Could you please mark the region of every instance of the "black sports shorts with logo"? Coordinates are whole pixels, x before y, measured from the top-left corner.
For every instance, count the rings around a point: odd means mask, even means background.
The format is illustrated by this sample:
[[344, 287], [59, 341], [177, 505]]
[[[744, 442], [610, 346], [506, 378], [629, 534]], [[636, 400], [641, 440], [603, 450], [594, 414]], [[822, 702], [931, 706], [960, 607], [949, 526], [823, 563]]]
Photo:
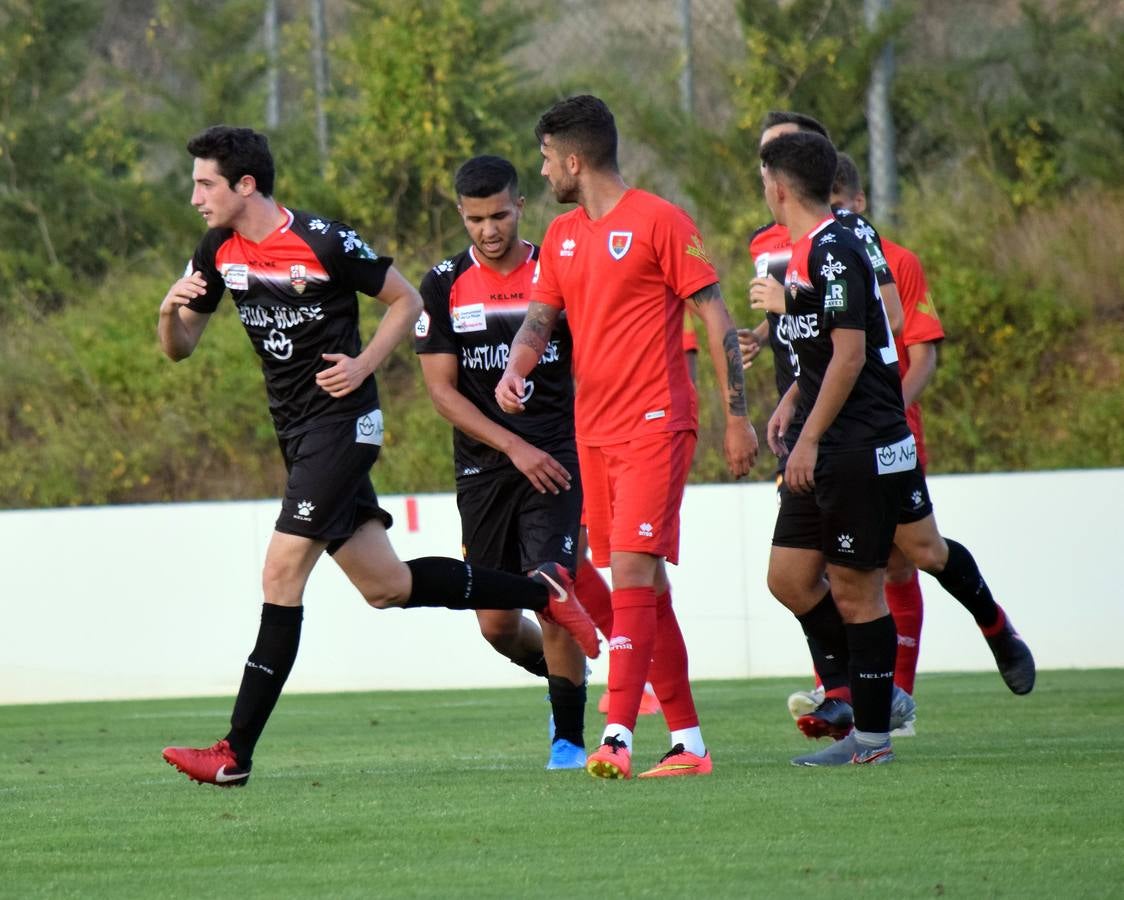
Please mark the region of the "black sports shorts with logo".
[[582, 496], [576, 455], [552, 454], [574, 477], [569, 491], [540, 494], [526, 477], [513, 464], [459, 480], [457, 487], [457, 502], [462, 524], [462, 550], [466, 562], [513, 573], [525, 573], [545, 562], [552, 561], [561, 563], [573, 574], [576, 568], [578, 535], [582, 506]]
[[850, 568], [868, 570], [886, 567], [900, 515], [908, 497], [907, 490], [914, 484], [913, 469], [879, 474], [875, 448], [821, 454], [816, 462], [814, 492], [795, 494], [783, 483], [779, 490], [780, 504], [772, 545], [821, 551], [829, 563]]
[[[278, 439], [289, 476], [275, 528], [280, 532], [328, 542], [327, 552], [333, 555], [367, 520], [378, 519], [387, 529], [394, 523], [391, 515], [380, 507], [368, 473], [379, 455], [380, 446], [362, 439], [356, 420], [349, 419], [323, 425], [293, 437]], [[381, 421], [378, 434], [381, 441]]]
[[898, 516], [898, 524], [910, 524], [920, 521], [933, 513], [934, 509], [927, 487], [927, 483], [923, 466], [919, 462], [914, 470], [908, 473], [909, 479], [903, 490], [902, 503]]

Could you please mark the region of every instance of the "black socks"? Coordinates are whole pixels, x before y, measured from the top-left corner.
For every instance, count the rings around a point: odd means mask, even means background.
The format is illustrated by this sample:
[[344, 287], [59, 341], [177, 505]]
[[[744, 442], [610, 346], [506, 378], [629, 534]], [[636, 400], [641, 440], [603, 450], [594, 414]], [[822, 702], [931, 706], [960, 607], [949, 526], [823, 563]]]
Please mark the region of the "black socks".
[[577, 685], [564, 677], [551, 675], [547, 679], [554, 720], [554, 733], [551, 740], [564, 739], [577, 746], [584, 747], [584, 717], [587, 695], [587, 688], [585, 683]]
[[999, 616], [999, 609], [970, 552], [962, 545], [955, 541], [946, 539], [949, 550], [948, 560], [943, 571], [935, 575], [940, 585], [971, 613], [979, 627], [987, 628], [995, 624]]
[[818, 604], [805, 614], [796, 617], [804, 630], [815, 668], [823, 684], [825, 691], [846, 687], [848, 683], [848, 639], [844, 624], [830, 590]]
[[231, 719], [231, 729], [227, 738], [241, 768], [249, 768], [254, 748], [279, 697], [296, 657], [300, 639], [303, 607], [289, 607], [264, 603], [257, 642], [247, 661]]
[[524, 609], [541, 612], [548, 605], [549, 595], [546, 587], [526, 577], [470, 565], [461, 561], [444, 557], [424, 557], [405, 562], [412, 574], [412, 589], [405, 608], [430, 607], [457, 609]]
[[850, 655], [850, 680], [855, 728], [863, 732], [885, 733], [889, 732], [889, 724], [897, 646], [897, 631], [891, 616], [887, 615], [870, 622], [845, 625]]

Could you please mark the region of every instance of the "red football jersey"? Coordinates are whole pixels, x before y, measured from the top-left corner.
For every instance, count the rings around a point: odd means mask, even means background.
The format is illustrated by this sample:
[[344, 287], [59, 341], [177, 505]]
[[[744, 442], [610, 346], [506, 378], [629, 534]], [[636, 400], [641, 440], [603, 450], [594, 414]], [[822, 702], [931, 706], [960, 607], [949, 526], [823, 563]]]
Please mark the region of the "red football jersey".
[[697, 403], [683, 351], [684, 299], [718, 279], [693, 221], [682, 209], [650, 193], [629, 188], [611, 211], [594, 222], [580, 206], [554, 219], [544, 236], [531, 299], [566, 310], [574, 343], [575, 421], [578, 440], [589, 445], [616, 444], [657, 431], [697, 430]]
[[[907, 249], [883, 238], [882, 247], [898, 287], [904, 314], [904, 323], [901, 335], [895, 337], [901, 376], [903, 380], [910, 366], [906, 348], [911, 345], [943, 340], [945, 335], [928, 289], [923, 269], [917, 256]], [[924, 443], [922, 415], [919, 403], [914, 403], [906, 410], [908, 423], [917, 443], [919, 459], [923, 465], [927, 465], [927, 455]]]

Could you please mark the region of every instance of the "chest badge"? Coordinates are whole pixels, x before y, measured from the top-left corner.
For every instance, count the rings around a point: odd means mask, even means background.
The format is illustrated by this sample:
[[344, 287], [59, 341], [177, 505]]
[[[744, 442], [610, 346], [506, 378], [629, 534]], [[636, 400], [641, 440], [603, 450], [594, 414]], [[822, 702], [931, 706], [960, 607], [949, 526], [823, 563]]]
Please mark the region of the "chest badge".
[[290, 280], [292, 288], [298, 295], [302, 295], [305, 291], [307, 286], [307, 274], [306, 267], [301, 264], [295, 264], [290, 266]]
[[633, 236], [632, 232], [617, 231], [613, 231], [609, 233], [608, 242], [608, 247], [610, 255], [616, 260], [622, 259], [627, 253], [630, 248]]

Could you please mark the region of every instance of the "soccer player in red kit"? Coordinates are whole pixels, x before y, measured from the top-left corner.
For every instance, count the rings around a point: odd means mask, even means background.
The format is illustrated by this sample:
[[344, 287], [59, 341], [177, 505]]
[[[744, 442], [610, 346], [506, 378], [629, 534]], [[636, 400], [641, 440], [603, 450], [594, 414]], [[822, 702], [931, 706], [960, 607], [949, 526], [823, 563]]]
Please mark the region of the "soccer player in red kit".
[[712, 762], [703, 741], [689, 683], [687, 652], [672, 606], [664, 560], [678, 561], [679, 509], [696, 440], [697, 402], [682, 348], [685, 299], [689, 299], [707, 327], [709, 349], [726, 394], [725, 452], [728, 468], [736, 478], [747, 474], [756, 456], [758, 439], [746, 415], [738, 339], [698, 231], [686, 213], [663, 199], [625, 184], [617, 165], [617, 133], [613, 115], [600, 99], [586, 95], [560, 101], [540, 118], [536, 131], [544, 161], [542, 170], [559, 202], [577, 202], [579, 207], [554, 219], [544, 238], [531, 302], [495, 394], [500, 407], [509, 413], [523, 410], [525, 378], [536, 364], [563, 308], [574, 340], [575, 419], [591, 551], [596, 565], [611, 566], [613, 623], [609, 664], [609, 710], [601, 746], [588, 757], [587, 770], [597, 778], [630, 778], [633, 733], [645, 680], [652, 681], [671, 733], [671, 749], [644, 777], [709, 774]]

